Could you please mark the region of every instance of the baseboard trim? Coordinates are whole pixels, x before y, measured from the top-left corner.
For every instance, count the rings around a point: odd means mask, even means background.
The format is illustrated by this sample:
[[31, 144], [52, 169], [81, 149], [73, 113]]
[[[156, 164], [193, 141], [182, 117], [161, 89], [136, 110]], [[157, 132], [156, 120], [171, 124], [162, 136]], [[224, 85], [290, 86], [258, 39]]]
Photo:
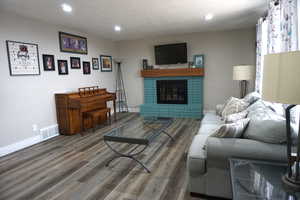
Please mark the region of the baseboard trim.
[[57, 136], [60, 134], [56, 134], [46, 139], [44, 139], [39, 135], [25, 139], [25, 140], [8, 145], [9, 146], [0, 147], [0, 157], [2, 157], [20, 150], [25, 148], [36, 144], [52, 138]]

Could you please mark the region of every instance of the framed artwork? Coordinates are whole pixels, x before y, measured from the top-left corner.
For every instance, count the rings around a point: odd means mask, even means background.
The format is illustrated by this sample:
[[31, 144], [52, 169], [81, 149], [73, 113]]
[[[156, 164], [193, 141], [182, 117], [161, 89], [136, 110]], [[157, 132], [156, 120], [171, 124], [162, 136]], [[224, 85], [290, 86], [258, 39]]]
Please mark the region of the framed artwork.
[[12, 41], [7, 40], [6, 42], [8, 58], [10, 73], [11, 76], [32, 75], [40, 75], [39, 57], [38, 46], [37, 44], [28, 43]]
[[72, 69], [80, 69], [81, 67], [80, 57], [70, 57], [71, 70]]
[[42, 56], [43, 60], [43, 65], [44, 71], [55, 71], [55, 64], [54, 55], [43, 54]]
[[98, 58], [92, 58], [92, 66], [94, 70], [99, 70], [99, 62]]
[[197, 68], [201, 68], [204, 67], [204, 55], [203, 54], [201, 55], [194, 55], [194, 64]]
[[60, 50], [61, 52], [65, 52], [83, 54], [88, 54], [87, 39], [87, 38], [80, 36], [62, 32], [59, 32], [59, 36]]
[[83, 62], [83, 74], [91, 74], [91, 69], [90, 62]]
[[68, 65], [67, 60], [59, 60], [57, 61], [58, 63], [58, 74], [61, 75], [68, 75]]
[[112, 72], [112, 57], [110, 56], [104, 55], [100, 55], [101, 69], [102, 72]]

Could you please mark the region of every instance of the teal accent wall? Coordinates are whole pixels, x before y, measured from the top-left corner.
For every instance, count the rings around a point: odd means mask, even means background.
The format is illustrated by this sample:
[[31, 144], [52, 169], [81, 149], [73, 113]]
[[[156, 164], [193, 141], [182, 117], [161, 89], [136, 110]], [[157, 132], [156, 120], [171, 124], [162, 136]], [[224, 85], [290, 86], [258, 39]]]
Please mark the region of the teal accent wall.
[[[162, 77], [160, 78], [144, 78], [144, 104], [140, 106], [140, 112], [142, 116], [166, 117], [185, 118], [202, 118], [203, 112], [203, 77]], [[157, 104], [156, 84], [156, 80], [188, 80], [188, 104]]]

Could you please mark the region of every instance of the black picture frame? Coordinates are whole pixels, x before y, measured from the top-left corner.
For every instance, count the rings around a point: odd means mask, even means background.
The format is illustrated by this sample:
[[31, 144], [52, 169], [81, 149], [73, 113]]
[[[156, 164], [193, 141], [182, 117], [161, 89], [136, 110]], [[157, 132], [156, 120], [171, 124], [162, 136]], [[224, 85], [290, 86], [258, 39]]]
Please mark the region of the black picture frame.
[[70, 57], [70, 63], [71, 69], [81, 69], [81, 62], [80, 57]]
[[83, 74], [87, 75], [91, 74], [91, 67], [90, 62], [86, 61], [83, 61]]
[[113, 63], [112, 60], [112, 56], [106, 55], [100, 55], [101, 71], [102, 72], [112, 72]]
[[[22, 42], [9, 40], [6, 40], [6, 44], [8, 60], [10, 76], [26, 76], [39, 75], [41, 74], [39, 58], [39, 53], [38, 44]], [[13, 69], [17, 69], [16, 66], [13, 65], [12, 61], [15, 61], [16, 58], [14, 56], [20, 57], [19, 56], [19, 54], [15, 52], [13, 51], [15, 50], [10, 49], [10, 44], [17, 45], [31, 45], [35, 47], [36, 49], [36, 53], [32, 56], [31, 54], [31, 57], [35, 56], [36, 62], [37, 62], [35, 67], [36, 67], [38, 71], [35, 73], [15, 73], [17, 72]]]
[[57, 60], [58, 68], [58, 74], [61, 75], [68, 75], [68, 64], [67, 60]]
[[55, 71], [55, 60], [54, 55], [44, 54], [42, 55], [43, 61], [43, 67], [44, 71]]
[[63, 32], [59, 32], [59, 41], [60, 51], [62, 52], [71, 53], [84, 54], [88, 54], [88, 47], [87, 38], [81, 36]]
[[92, 66], [93, 70], [99, 70], [99, 59], [97, 58], [92, 58]]

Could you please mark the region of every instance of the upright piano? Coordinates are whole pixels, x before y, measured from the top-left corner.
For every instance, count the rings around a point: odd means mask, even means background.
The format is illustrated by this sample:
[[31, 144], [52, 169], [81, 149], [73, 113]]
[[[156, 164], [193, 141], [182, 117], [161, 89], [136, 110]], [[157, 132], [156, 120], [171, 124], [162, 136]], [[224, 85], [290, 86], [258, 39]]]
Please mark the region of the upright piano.
[[[81, 88], [80, 87], [78, 92], [64, 93], [59, 93], [55, 94], [56, 108], [57, 118], [59, 129], [60, 134], [67, 135], [73, 135], [77, 133], [82, 133], [82, 131], [90, 126], [89, 121], [85, 122], [83, 118], [84, 112], [92, 111], [99, 109], [107, 108], [107, 102], [112, 101], [114, 109], [114, 113], [116, 113], [116, 94], [108, 92], [105, 88], [99, 88], [96, 86], [91, 87]], [[104, 117], [103, 122], [106, 118], [106, 116], [102, 116]]]

